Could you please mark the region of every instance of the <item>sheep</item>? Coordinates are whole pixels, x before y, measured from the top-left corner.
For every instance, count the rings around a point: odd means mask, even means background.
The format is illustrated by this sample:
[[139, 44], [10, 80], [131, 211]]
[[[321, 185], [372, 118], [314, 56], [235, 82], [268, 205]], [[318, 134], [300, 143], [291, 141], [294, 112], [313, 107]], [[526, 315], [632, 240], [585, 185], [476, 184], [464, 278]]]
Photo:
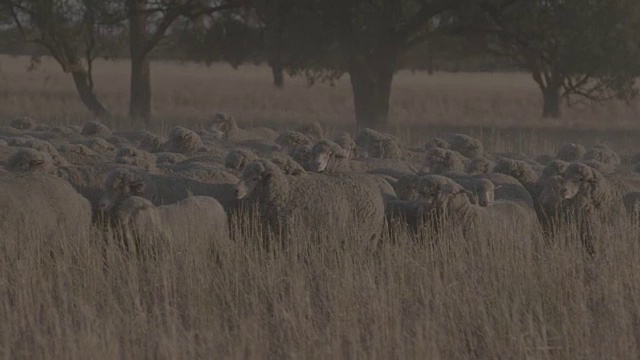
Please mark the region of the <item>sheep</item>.
[[200, 136], [193, 131], [183, 127], [177, 126], [170, 131], [167, 142], [163, 146], [164, 151], [186, 154], [197, 152], [201, 150], [204, 146], [200, 137]]
[[83, 124], [81, 134], [87, 136], [94, 136], [103, 138], [107, 138], [113, 135], [110, 129], [105, 125], [99, 122], [95, 121], [91, 121]]
[[600, 161], [592, 159], [588, 160], [581, 162], [587, 165], [598, 171], [602, 174], [608, 175], [614, 173], [616, 169], [615, 165], [611, 163], [604, 163]]
[[305, 124], [297, 128], [296, 131], [308, 136], [311, 140], [315, 141], [319, 141], [324, 139], [324, 131], [321, 125], [317, 121], [309, 124]]
[[485, 224], [495, 225], [504, 224], [512, 229], [525, 229], [526, 233], [533, 236], [537, 233], [537, 222], [534, 211], [516, 202], [506, 200], [496, 201], [488, 207], [477, 206], [471, 203], [467, 190], [452, 180], [442, 176], [434, 175], [426, 175], [421, 178], [418, 185], [420, 196], [418, 200], [423, 207], [422, 211], [436, 226], [436, 231], [448, 223], [461, 225], [465, 237], [469, 236], [478, 225]]
[[424, 148], [425, 151], [428, 151], [433, 148], [450, 149], [450, 145], [446, 140], [439, 138], [434, 138], [429, 141], [425, 143]]
[[334, 142], [342, 147], [348, 154], [347, 158], [352, 160], [359, 158], [359, 152], [358, 147], [355, 141], [349, 133], [343, 132], [336, 137]]
[[228, 114], [220, 113], [216, 113], [213, 118], [207, 125], [207, 130], [214, 132], [221, 132], [224, 140], [231, 141], [256, 140], [265, 140], [273, 142], [279, 135], [277, 132], [271, 129], [263, 127], [259, 127], [248, 129], [243, 129], [239, 128], [234, 117]]
[[85, 234], [90, 230], [91, 220], [91, 210], [89, 202], [79, 194], [65, 181], [49, 174], [32, 173], [12, 174], [0, 177], [0, 232], [3, 242], [18, 242], [31, 240], [33, 235], [42, 236], [42, 240], [68, 239]]
[[312, 147], [312, 158], [309, 166], [312, 172], [322, 172], [326, 169], [333, 173], [338, 166], [341, 159], [348, 159], [348, 152], [339, 145], [329, 140], [321, 140]]
[[[144, 198], [136, 196], [130, 196], [115, 203], [104, 202], [102, 209], [113, 227], [119, 232], [126, 250], [135, 252], [139, 255], [144, 255], [148, 253], [156, 253], [158, 242], [174, 239], [173, 245], [186, 245], [192, 250], [199, 252], [212, 250], [215, 241], [228, 240], [229, 236], [227, 215], [219, 202], [213, 198], [204, 196], [194, 196], [176, 203], [157, 207]], [[206, 240], [203, 248], [193, 248], [193, 239], [202, 240], [204, 237]]]
[[115, 155], [116, 147], [112, 144], [101, 138], [92, 138], [83, 143], [83, 144], [98, 154], [104, 156], [108, 158]]
[[109, 171], [103, 186], [105, 199], [115, 203], [123, 197], [140, 196], [150, 201], [155, 205], [160, 205], [174, 203], [194, 195], [210, 196], [219, 201], [227, 211], [233, 210], [238, 204], [234, 192], [235, 183], [207, 183], [183, 176], [175, 174], [166, 175], [150, 174], [137, 170], [125, 168], [119, 168]]
[[296, 178], [286, 177], [278, 167], [268, 160], [261, 160], [247, 164], [235, 189], [236, 197], [240, 200], [257, 193], [254, 200], [257, 204], [264, 223], [276, 233], [289, 234], [294, 229], [305, 229], [319, 238], [328, 231], [336, 231], [342, 234], [352, 231], [362, 241], [377, 241], [383, 229], [385, 213], [384, 202], [377, 185], [363, 177], [350, 178], [346, 175], [337, 176], [315, 175], [308, 175]]
[[447, 137], [447, 141], [450, 150], [456, 151], [464, 156], [469, 159], [479, 158], [483, 156], [483, 148], [482, 144], [479, 140], [463, 134], [454, 134]]
[[306, 172], [305, 168], [301, 165], [295, 160], [291, 157], [285, 154], [279, 153], [274, 153], [270, 159], [273, 163], [281, 169], [285, 175], [298, 176], [305, 174]]
[[391, 135], [378, 132], [368, 128], [364, 128], [357, 136], [355, 140], [357, 145], [365, 151], [369, 157], [384, 159], [401, 159], [404, 154], [398, 139]]
[[208, 164], [195, 162], [193, 163], [183, 163], [175, 165], [173, 168], [175, 175], [183, 177], [207, 184], [235, 184], [238, 180], [237, 176], [225, 169], [215, 164]]
[[57, 151], [67, 160], [72, 164], [77, 165], [82, 165], [98, 163], [104, 161], [105, 159], [87, 147], [81, 144], [66, 144], [58, 147]]
[[539, 176], [536, 173], [528, 163], [522, 160], [515, 160], [506, 158], [502, 158], [497, 161], [493, 169], [493, 172], [506, 174], [511, 176], [518, 180], [528, 191], [532, 191]]
[[[166, 146], [168, 139], [165, 138], [147, 131], [143, 131], [136, 147], [142, 150], [144, 150], [152, 153], [156, 153], [163, 152]], [[174, 141], [178, 141], [178, 139], [174, 139]]]
[[162, 152], [160, 153], [156, 153], [154, 154], [156, 158], [156, 165], [168, 165], [177, 164], [187, 160], [187, 158], [184, 154], [166, 152]]
[[237, 148], [229, 152], [225, 158], [224, 163], [225, 168], [238, 172], [242, 171], [243, 168], [249, 163], [253, 161], [259, 160], [259, 156], [250, 150], [245, 149], [241, 148]]
[[598, 161], [605, 164], [616, 166], [621, 164], [621, 160], [618, 154], [611, 149], [607, 146], [603, 144], [599, 144], [589, 148], [584, 156], [584, 160], [593, 160]]
[[474, 204], [484, 207], [491, 206], [495, 201], [495, 193], [496, 187], [491, 181], [485, 178], [474, 176], [450, 176], [453, 180], [467, 190], [470, 197], [470, 201]]
[[58, 152], [53, 145], [46, 141], [31, 138], [19, 137], [16, 137], [9, 139], [8, 144], [15, 147], [27, 147], [35, 149], [40, 151], [45, 152], [50, 155], [55, 165], [60, 166], [68, 166], [69, 162], [62, 156]]
[[32, 130], [36, 128], [37, 124], [33, 119], [27, 116], [21, 116], [14, 119], [10, 122], [9, 126], [15, 129], [22, 130]]
[[286, 131], [281, 134], [275, 139], [275, 144], [281, 147], [281, 151], [290, 154], [296, 148], [300, 146], [313, 146], [313, 141], [308, 137], [306, 135], [296, 131]]
[[599, 171], [583, 163], [574, 163], [569, 165], [563, 176], [563, 184], [562, 195], [564, 199], [572, 199], [576, 197], [580, 197], [588, 199], [593, 205], [594, 209], [602, 209], [609, 215], [617, 213], [622, 203], [623, 194], [626, 192], [627, 188], [622, 188], [623, 185], [618, 183], [621, 186], [616, 186], [605, 178]]
[[554, 160], [545, 165], [540, 178], [547, 178], [552, 176], [556, 176], [564, 174], [570, 163], [557, 159], [559, 160]]
[[131, 146], [127, 146], [122, 148], [117, 151], [115, 159], [115, 163], [136, 166], [142, 168], [146, 170], [156, 170], [156, 157], [152, 154], [142, 150], [136, 148]]
[[534, 203], [532, 195], [519, 181], [512, 176], [500, 173], [488, 173], [490, 174], [479, 175], [483, 178], [490, 180], [495, 185], [495, 200], [505, 200], [514, 201], [533, 209]]
[[480, 157], [470, 160], [464, 171], [472, 175], [482, 174], [486, 174], [490, 172], [496, 164], [494, 162], [484, 157]]
[[425, 164], [422, 170], [423, 172], [427, 172], [435, 174], [439, 174], [447, 172], [457, 172], [461, 173], [465, 171], [469, 160], [457, 152], [452, 150], [437, 148], [433, 148], [427, 151]]
[[56, 167], [52, 159], [49, 154], [30, 148], [16, 148], [16, 153], [7, 160], [7, 169], [13, 172], [37, 172], [49, 174], [55, 174], [56, 170]]
[[560, 160], [567, 162], [572, 162], [579, 161], [583, 159], [587, 151], [586, 151], [585, 147], [579, 144], [571, 143], [564, 143], [559, 149], [556, 157]]

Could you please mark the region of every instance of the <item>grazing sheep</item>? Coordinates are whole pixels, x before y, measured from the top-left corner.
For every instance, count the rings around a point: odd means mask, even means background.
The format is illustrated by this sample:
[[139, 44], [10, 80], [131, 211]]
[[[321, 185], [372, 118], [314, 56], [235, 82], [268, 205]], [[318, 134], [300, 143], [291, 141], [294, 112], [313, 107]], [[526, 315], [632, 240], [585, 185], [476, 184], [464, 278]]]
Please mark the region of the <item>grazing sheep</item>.
[[228, 169], [239, 172], [249, 163], [253, 161], [259, 160], [259, 156], [250, 150], [245, 149], [241, 148], [237, 148], [229, 152], [225, 158], [224, 162], [224, 166]]
[[492, 172], [510, 175], [519, 181], [528, 191], [532, 191], [539, 176], [536, 173], [528, 163], [522, 160], [515, 160], [506, 158], [502, 158], [497, 160]]
[[464, 156], [469, 159], [471, 159], [483, 157], [483, 152], [484, 152], [482, 143], [479, 140], [463, 134], [454, 134], [447, 137], [447, 141], [450, 150], [456, 151]]
[[199, 135], [193, 131], [183, 127], [177, 126], [172, 129], [168, 136], [168, 140], [164, 145], [164, 151], [186, 154], [197, 152], [201, 150], [204, 146]]
[[59, 153], [52, 144], [46, 141], [31, 138], [21, 137], [15, 137], [9, 139], [8, 144], [15, 147], [25, 147], [32, 148], [39, 151], [48, 153], [52, 159], [55, 165], [60, 166], [68, 166], [69, 162], [61, 155]]
[[136, 166], [146, 170], [156, 170], [156, 157], [152, 154], [134, 147], [129, 146], [121, 148], [117, 151], [115, 159], [115, 163]]
[[281, 151], [289, 154], [290, 156], [292, 150], [300, 146], [313, 146], [313, 141], [309, 137], [302, 133], [297, 131], [285, 131], [276, 138], [275, 141], [276, 144], [281, 147]]
[[599, 144], [589, 148], [584, 156], [584, 160], [594, 160], [606, 164], [616, 166], [621, 164], [621, 160], [618, 154], [611, 149], [607, 146], [603, 144]]
[[357, 136], [355, 140], [357, 145], [365, 151], [369, 157], [384, 159], [402, 159], [404, 154], [400, 145], [400, 141], [392, 135], [383, 133], [368, 128], [364, 128]]
[[308, 136], [311, 140], [315, 141], [319, 141], [324, 139], [324, 131], [321, 125], [317, 121], [309, 124], [305, 124], [297, 128], [296, 131]]
[[288, 155], [281, 153], [273, 153], [270, 159], [273, 163], [281, 169], [285, 175], [298, 176], [305, 174], [306, 172], [305, 168], [301, 165], [294, 159]]
[[43, 240], [53, 241], [61, 239], [68, 239], [85, 234], [89, 231], [91, 223], [91, 210], [89, 202], [74, 190], [67, 182], [54, 176], [40, 173], [28, 173], [24, 174], [13, 174], [0, 177], [0, 232], [3, 242], [19, 242], [33, 240], [33, 235], [41, 236]]
[[495, 163], [489, 159], [482, 157], [471, 159], [466, 168], [465, 171], [471, 175], [485, 174], [490, 173], [495, 165]]
[[156, 153], [154, 154], [156, 158], [156, 165], [171, 165], [180, 163], [187, 160], [187, 158], [185, 155], [177, 153], [162, 152], [160, 153]]
[[31, 118], [27, 116], [21, 116], [16, 118], [10, 122], [9, 126], [15, 129], [22, 130], [31, 130], [36, 129], [37, 125], [36, 121]]
[[103, 210], [114, 228], [121, 237], [126, 249], [141, 255], [157, 253], [157, 243], [173, 239], [173, 246], [187, 246], [193, 251], [193, 241], [206, 239], [203, 247], [194, 249], [199, 252], [212, 250], [216, 240], [228, 240], [228, 221], [226, 213], [220, 203], [213, 198], [204, 196], [194, 196], [173, 204], [155, 207], [150, 201], [138, 196], [130, 196], [115, 203], [103, 202]]
[[[140, 137], [136, 147], [142, 150], [147, 151], [152, 153], [156, 153], [163, 152], [167, 145], [166, 145], [168, 140], [165, 138], [147, 131], [143, 131]], [[174, 141], [179, 141], [179, 139], [174, 139]], [[186, 142], [184, 139], [182, 142]]]
[[439, 148], [433, 148], [427, 151], [425, 165], [422, 171], [437, 174], [452, 172], [464, 173], [469, 160], [456, 151]]
[[81, 144], [66, 144], [58, 147], [57, 151], [68, 161], [72, 164], [77, 165], [82, 165], [93, 164], [105, 161], [105, 159], [92, 150], [85, 146]]
[[341, 146], [348, 154], [347, 158], [352, 160], [358, 158], [359, 154], [358, 146], [355, 141], [349, 133], [344, 132], [336, 136], [335, 143]]
[[557, 154], [557, 159], [567, 162], [574, 162], [579, 161], [583, 159], [587, 151], [586, 151], [585, 147], [579, 144], [571, 143], [564, 143], [560, 148]]
[[241, 179], [236, 188], [236, 195], [239, 200], [256, 193], [255, 200], [263, 220], [275, 233], [289, 234], [293, 228], [305, 230], [320, 238], [329, 231], [345, 234], [350, 233], [359, 236], [361, 241], [377, 241], [383, 229], [385, 213], [384, 202], [377, 185], [363, 177], [351, 178], [347, 175], [343, 176], [309, 175], [295, 178], [285, 176], [279, 168], [268, 160], [260, 160], [247, 165], [243, 171]]
[[243, 129], [239, 128], [234, 117], [228, 114], [216, 113], [213, 118], [207, 125], [207, 130], [214, 132], [218, 132], [222, 133], [223, 139], [228, 141], [261, 140], [274, 141], [279, 135], [277, 132], [271, 129], [263, 127], [259, 127], [248, 129]]
[[428, 151], [433, 148], [449, 149], [450, 145], [446, 140], [438, 138], [434, 138], [429, 141], [425, 143], [424, 150]]
[[91, 121], [83, 124], [81, 134], [87, 136], [95, 136], [99, 137], [106, 138], [113, 136], [112, 132], [107, 126], [99, 122], [95, 121]]
[[225, 183], [221, 184], [207, 183], [176, 174], [164, 175], [150, 174], [128, 168], [121, 168], [110, 171], [104, 183], [104, 195], [103, 200], [117, 203], [120, 199], [132, 196], [140, 196], [150, 201], [155, 205], [171, 204], [195, 195], [210, 196], [219, 201], [227, 211], [234, 209], [238, 203], [234, 193], [235, 183]]

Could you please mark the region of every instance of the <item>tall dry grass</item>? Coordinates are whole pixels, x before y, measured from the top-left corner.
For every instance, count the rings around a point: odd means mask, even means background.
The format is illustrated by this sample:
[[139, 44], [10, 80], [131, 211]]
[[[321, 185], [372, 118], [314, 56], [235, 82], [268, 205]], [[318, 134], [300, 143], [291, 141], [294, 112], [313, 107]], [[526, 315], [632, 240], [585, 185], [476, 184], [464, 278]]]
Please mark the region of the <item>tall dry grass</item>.
[[0, 259], [0, 352], [4, 358], [188, 358], [264, 358], [283, 359], [374, 358], [485, 359], [508, 358], [607, 358], [632, 359], [640, 357], [640, 233], [637, 225], [621, 221], [618, 225], [602, 228], [596, 237], [597, 256], [590, 258], [582, 249], [575, 231], [569, 230], [544, 244], [520, 230], [489, 223], [475, 236], [463, 240], [455, 229], [421, 241], [400, 229], [385, 237], [378, 252], [365, 251], [363, 245], [353, 241], [353, 234], [333, 234], [316, 244], [297, 237], [287, 248], [264, 251], [257, 228], [240, 225], [247, 237], [235, 232], [232, 242], [214, 243], [218, 257], [192, 244], [202, 238], [177, 238], [159, 245], [158, 258], [143, 260], [125, 255], [118, 247], [91, 234], [45, 239], [35, 236], [22, 240], [4, 239]]
[[[544, 243], [507, 224], [486, 224], [476, 236], [463, 240], [455, 229], [422, 240], [398, 228], [384, 238], [378, 252], [367, 251], [367, 246], [353, 241], [355, 234], [331, 234], [318, 245], [299, 233], [286, 249], [265, 250], [258, 226], [238, 223], [231, 242], [209, 242], [206, 234], [191, 234], [160, 245], [159, 257], [152, 260], [135, 259], [94, 232], [44, 239], [32, 228], [23, 239], [0, 238], [0, 354], [5, 358], [297, 358], [415, 358], [442, 359], [551, 358], [555, 359], [602, 358], [632, 359], [640, 357], [640, 226], [621, 218], [616, 224], [597, 228], [595, 257], [585, 255], [575, 230], [568, 229]], [[481, 138], [489, 151], [553, 153], [561, 142], [574, 141], [589, 144], [603, 141], [628, 154], [638, 150], [634, 110], [615, 105], [568, 111], [567, 123], [542, 122], [538, 116], [540, 106], [537, 90], [524, 74], [442, 74], [431, 77], [401, 73], [395, 82], [391, 117], [397, 127], [394, 131], [410, 145], [418, 145], [427, 137], [458, 130]], [[348, 83], [309, 88], [300, 80], [289, 80], [283, 92], [272, 90], [268, 70], [249, 66], [237, 72], [217, 65], [210, 69], [198, 65], [153, 64], [154, 111], [162, 129], [177, 124], [194, 125], [216, 111], [231, 111], [245, 124], [274, 124], [284, 128], [300, 122], [321, 121], [333, 129], [348, 128], [353, 116]], [[79, 122], [88, 118], [68, 78], [49, 60], [36, 71], [26, 72], [26, 59], [1, 57], [0, 116], [3, 120], [26, 113], [44, 122]], [[126, 62], [97, 63], [96, 83], [99, 95], [112, 110], [124, 115], [127, 101]]]

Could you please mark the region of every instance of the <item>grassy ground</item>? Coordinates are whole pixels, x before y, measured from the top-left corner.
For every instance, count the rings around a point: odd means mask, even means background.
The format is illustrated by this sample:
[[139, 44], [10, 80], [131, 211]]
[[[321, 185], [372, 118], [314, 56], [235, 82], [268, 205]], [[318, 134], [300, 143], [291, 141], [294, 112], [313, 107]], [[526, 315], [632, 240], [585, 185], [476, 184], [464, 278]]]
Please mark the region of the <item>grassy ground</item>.
[[[569, 230], [544, 243], [507, 224], [487, 224], [476, 236], [463, 241], [453, 230], [435, 238], [417, 239], [400, 230], [384, 241], [379, 253], [369, 253], [349, 235], [332, 235], [321, 244], [309, 243], [301, 233], [286, 251], [264, 252], [254, 227], [235, 234], [232, 243], [216, 243], [217, 260], [194, 243], [206, 242], [206, 234], [187, 236], [165, 245], [158, 260], [139, 261], [125, 256], [93, 233], [47, 239], [36, 236], [17, 243], [14, 238], [0, 240], [0, 356], [7, 358], [226, 358], [323, 359], [344, 358], [511, 359], [640, 358], [640, 227], [620, 218], [613, 225], [598, 227], [596, 256], [590, 259], [582, 250], [575, 231]], [[540, 121], [538, 90], [525, 74], [458, 74], [427, 76], [401, 73], [395, 84], [391, 117], [404, 140], [417, 144], [428, 136], [454, 130], [480, 136], [491, 151], [553, 152], [559, 143], [570, 140], [587, 144], [603, 141], [626, 153], [635, 152], [639, 132], [634, 109], [615, 105], [568, 111], [566, 122]], [[204, 67], [192, 65], [153, 64], [154, 112], [163, 129], [176, 123], [195, 125], [216, 111], [230, 111], [245, 123], [287, 125], [318, 120], [333, 128], [349, 127], [353, 115], [348, 83], [308, 88], [302, 80], [289, 80], [284, 91], [273, 91], [266, 68], [247, 67], [235, 72], [224, 66]], [[87, 117], [67, 76], [48, 60], [35, 71], [26, 72], [26, 60], [1, 57], [0, 119], [26, 113], [44, 122], [78, 122]], [[97, 63], [96, 84], [101, 98], [115, 113], [125, 113], [127, 101], [126, 63]]]

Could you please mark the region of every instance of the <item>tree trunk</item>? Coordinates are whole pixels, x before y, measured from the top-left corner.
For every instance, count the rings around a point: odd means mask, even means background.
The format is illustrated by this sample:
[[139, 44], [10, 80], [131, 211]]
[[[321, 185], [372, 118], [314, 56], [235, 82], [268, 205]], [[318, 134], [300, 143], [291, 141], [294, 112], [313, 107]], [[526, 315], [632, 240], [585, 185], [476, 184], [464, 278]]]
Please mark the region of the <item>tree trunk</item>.
[[151, 118], [151, 101], [150, 68], [146, 39], [147, 35], [147, 16], [145, 12], [147, 0], [129, 0], [130, 53], [131, 60], [130, 97], [130, 106], [129, 113], [133, 122], [144, 121], [145, 126], [149, 126]]
[[560, 86], [554, 85], [549, 85], [545, 88], [542, 88], [543, 102], [543, 118], [559, 118], [561, 115], [561, 90]]
[[279, 60], [275, 60], [270, 62], [270, 65], [273, 77], [273, 82], [275, 87], [281, 90], [284, 86], [284, 68], [280, 61]]
[[88, 73], [83, 69], [78, 69], [71, 72], [75, 86], [82, 102], [93, 114], [95, 116], [100, 119], [105, 119], [113, 117], [109, 112], [101, 103], [94, 92], [90, 83]]
[[385, 55], [386, 59], [379, 63], [373, 63], [382, 60], [374, 55], [372, 61], [351, 61], [349, 68], [350, 81], [352, 86], [357, 127], [367, 127], [377, 129], [385, 129], [388, 124], [389, 103], [391, 91], [391, 87], [395, 69], [395, 61], [385, 61], [392, 57], [396, 58], [388, 53]]

